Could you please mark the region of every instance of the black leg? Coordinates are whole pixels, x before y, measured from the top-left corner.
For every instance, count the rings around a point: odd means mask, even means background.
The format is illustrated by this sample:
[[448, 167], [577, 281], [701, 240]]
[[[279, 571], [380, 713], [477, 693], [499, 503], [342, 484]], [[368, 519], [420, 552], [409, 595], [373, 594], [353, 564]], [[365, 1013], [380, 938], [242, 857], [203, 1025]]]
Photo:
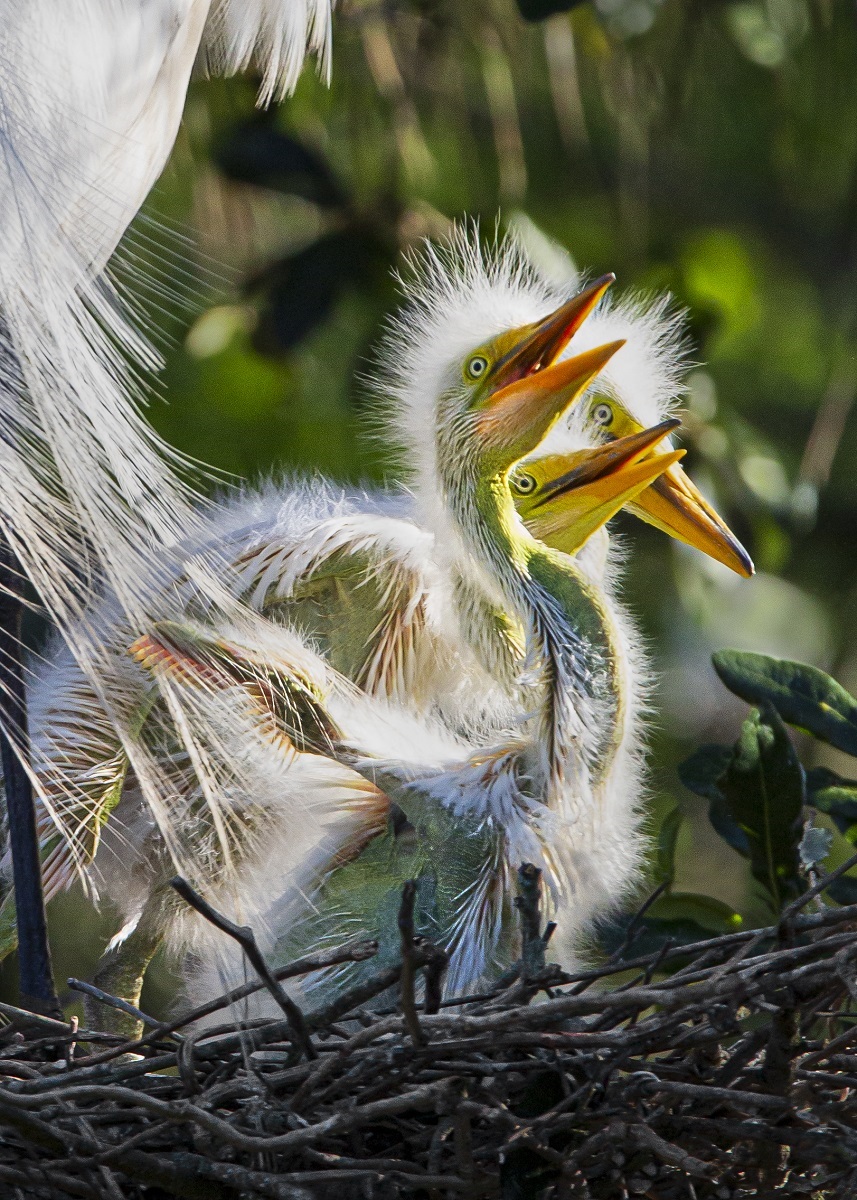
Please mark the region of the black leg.
[[31, 783], [13, 746], [26, 755], [29, 748], [21, 640], [23, 581], [19, 565], [7, 540], [0, 535], [0, 724], [0, 739], [15, 893], [21, 1001], [26, 1008], [51, 1015], [60, 1014], [60, 1008], [54, 984], [48, 939], [34, 799]]

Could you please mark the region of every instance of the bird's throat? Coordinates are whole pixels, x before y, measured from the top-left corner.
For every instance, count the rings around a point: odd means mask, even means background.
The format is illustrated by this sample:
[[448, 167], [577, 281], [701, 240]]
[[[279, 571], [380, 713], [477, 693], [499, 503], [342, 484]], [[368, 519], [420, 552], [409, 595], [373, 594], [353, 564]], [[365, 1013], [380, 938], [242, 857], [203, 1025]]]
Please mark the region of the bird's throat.
[[540, 717], [552, 775], [563, 773], [563, 760], [569, 755], [585, 762], [590, 781], [593, 785], [607, 771], [621, 735], [622, 713], [620, 667], [615, 625], [601, 592], [578, 567], [573, 558], [535, 540], [520, 520], [511, 497], [505, 474], [473, 485], [474, 519], [480, 533], [471, 546], [502, 592], [510, 613], [517, 617], [527, 631], [528, 660], [540, 666], [542, 700]]

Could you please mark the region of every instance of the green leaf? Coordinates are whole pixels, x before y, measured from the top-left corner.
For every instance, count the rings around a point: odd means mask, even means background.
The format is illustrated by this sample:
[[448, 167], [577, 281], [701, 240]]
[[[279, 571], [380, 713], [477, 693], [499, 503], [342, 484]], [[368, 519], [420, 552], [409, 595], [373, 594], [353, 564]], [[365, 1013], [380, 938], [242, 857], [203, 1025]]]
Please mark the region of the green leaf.
[[771, 703], [786, 723], [794, 725], [850, 755], [857, 756], [857, 700], [826, 673], [809, 665], [752, 653], [728, 650], [716, 653], [713, 657], [714, 668], [727, 688], [752, 704]]
[[684, 820], [681, 810], [677, 807], [669, 812], [663, 820], [659, 829], [655, 865], [656, 875], [659, 882], [668, 882], [671, 886], [675, 875], [675, 854], [678, 837]]
[[380, 244], [367, 229], [356, 224], [324, 234], [315, 241], [295, 253], [286, 255], [253, 279], [249, 286], [251, 291], [264, 293], [264, 297], [253, 339], [254, 346], [264, 353], [277, 356], [290, 352], [306, 337], [327, 319], [334, 305], [348, 285], [360, 285], [379, 261]]
[[731, 762], [733, 751], [731, 747], [715, 744], [706, 744], [701, 746], [688, 758], [678, 765], [677, 770], [680, 781], [689, 790], [700, 797], [711, 800], [722, 798], [723, 793], [718, 783]]
[[344, 208], [348, 200], [326, 160], [314, 149], [274, 126], [269, 114], [257, 115], [250, 120], [239, 124], [216, 152], [215, 161], [226, 176], [233, 180], [304, 198], [324, 208]]
[[708, 815], [710, 823], [718, 835], [733, 849], [745, 858], [751, 858], [750, 844], [747, 835], [743, 829], [731, 815], [727, 801], [724, 796], [710, 802]]
[[804, 888], [804, 881], [799, 868], [798, 846], [802, 836], [801, 817], [805, 799], [804, 773], [786, 729], [772, 705], [765, 704], [752, 711], [744, 723], [731, 763], [721, 781], [729, 813], [748, 837], [752, 875], [766, 889], [775, 911]]
[[709, 820], [718, 835], [740, 854], [749, 858], [750, 850], [747, 836], [730, 814], [720, 782], [731, 762], [734, 752], [732, 748], [716, 744], [707, 744], [700, 747], [687, 759], [678, 766], [678, 775], [683, 785], [694, 794], [709, 800]]
[[808, 804], [831, 817], [840, 832], [845, 833], [852, 826], [857, 825], [857, 781], [844, 779], [828, 768], [815, 768], [807, 773], [807, 800]]
[[650, 919], [656, 919], [660, 922], [693, 922], [695, 926], [714, 933], [730, 932], [742, 927], [743, 918], [730, 906], [712, 897], [701, 894], [676, 892], [663, 895], [656, 900], [644, 918], [644, 923], [648, 924]]

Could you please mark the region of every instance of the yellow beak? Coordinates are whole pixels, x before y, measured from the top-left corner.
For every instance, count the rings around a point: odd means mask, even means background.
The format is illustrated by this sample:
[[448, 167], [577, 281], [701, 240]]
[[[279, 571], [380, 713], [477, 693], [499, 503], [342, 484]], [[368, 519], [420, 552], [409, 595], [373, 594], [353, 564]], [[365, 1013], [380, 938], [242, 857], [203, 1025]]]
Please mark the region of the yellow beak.
[[674, 464], [656, 479], [650, 488], [640, 494], [628, 507], [629, 511], [673, 537], [702, 551], [744, 577], [750, 578], [754, 573], [754, 565], [746, 550], [680, 467]]
[[637, 497], [685, 454], [682, 449], [653, 454], [652, 448], [681, 423], [673, 418], [653, 427], [598, 447], [561, 456], [566, 470], [530, 495], [517, 500], [520, 513], [533, 536], [566, 553], [575, 553], [593, 533], [608, 521], [624, 506]]
[[611, 275], [602, 278], [541, 321], [521, 328], [512, 334], [512, 347], [491, 367], [489, 398], [478, 417], [478, 429], [485, 447], [496, 451], [510, 463], [525, 455], [542, 440], [556, 420], [585, 389], [624, 342], [617, 341], [560, 362], [556, 360], [615, 278]]

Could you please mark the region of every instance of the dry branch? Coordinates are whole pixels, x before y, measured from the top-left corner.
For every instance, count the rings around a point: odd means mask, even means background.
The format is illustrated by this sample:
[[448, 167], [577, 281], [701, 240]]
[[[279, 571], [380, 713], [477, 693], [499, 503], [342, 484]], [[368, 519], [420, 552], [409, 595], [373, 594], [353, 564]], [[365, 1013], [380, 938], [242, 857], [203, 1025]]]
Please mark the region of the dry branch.
[[[43, 1025], [41, 1040], [0, 1047], [0, 1184], [35, 1200], [74, 1197], [144, 1200], [154, 1186], [167, 1195], [215, 1200], [347, 1200], [361, 1198], [514, 1196], [723, 1200], [773, 1195], [849, 1200], [857, 1191], [857, 1016], [851, 992], [857, 960], [857, 905], [807, 914], [796, 908], [776, 926], [611, 962], [595, 970], [566, 975], [542, 959], [550, 930], [541, 931], [537, 875], [522, 873], [522, 950], [518, 968], [490, 993], [453, 1006], [439, 1004], [445, 954], [413, 935], [413, 894], [406, 891], [399, 917], [404, 964], [384, 969], [294, 1021], [277, 1018], [190, 1032], [181, 1045], [170, 1039], [180, 1020], [106, 1054], [140, 1054], [138, 1061], [83, 1054], [89, 1034], [78, 1032], [79, 1056], [61, 1066], [45, 1061], [46, 1037], [60, 1046], [73, 1037], [70, 1025]], [[283, 969], [282, 977], [370, 956], [375, 947], [357, 943]], [[402, 1006], [386, 1013], [365, 1007], [401, 982]], [[249, 993], [245, 987], [188, 1015], [208, 1015]], [[426, 980], [426, 1010], [417, 1015], [416, 988], [421, 972]], [[311, 1030], [317, 1058], [299, 1057]], [[550, 989], [544, 1002], [528, 1003], [539, 987]]]

